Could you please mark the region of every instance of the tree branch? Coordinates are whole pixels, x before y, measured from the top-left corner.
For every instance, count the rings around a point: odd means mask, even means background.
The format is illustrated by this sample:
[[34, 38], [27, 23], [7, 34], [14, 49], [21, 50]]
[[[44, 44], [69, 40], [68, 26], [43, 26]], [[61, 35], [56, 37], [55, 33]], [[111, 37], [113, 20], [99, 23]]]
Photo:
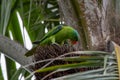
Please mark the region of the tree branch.
[[[6, 56], [15, 61], [16, 61], [23, 66], [31, 63], [32, 61], [32, 57], [25, 57], [24, 55], [28, 50], [24, 47], [18, 43], [14, 41], [13, 41], [8, 38], [4, 36], [0, 35], [0, 51], [6, 55]], [[27, 70], [30, 71], [31, 71], [30, 67], [28, 67]]]

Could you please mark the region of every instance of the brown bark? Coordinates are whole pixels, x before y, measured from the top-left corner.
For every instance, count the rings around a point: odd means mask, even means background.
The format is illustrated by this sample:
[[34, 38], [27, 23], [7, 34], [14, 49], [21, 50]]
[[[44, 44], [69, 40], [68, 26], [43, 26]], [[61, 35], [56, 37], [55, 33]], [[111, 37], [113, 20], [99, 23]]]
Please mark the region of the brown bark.
[[119, 33], [116, 33], [120, 31], [119, 21], [120, 21], [119, 17], [120, 15], [116, 10], [117, 9], [114, 3], [112, 3], [117, 1], [111, 0], [104, 0], [100, 3], [96, 0], [60, 0], [58, 1], [60, 8], [61, 12], [62, 11], [65, 23], [68, 25], [72, 26], [76, 29], [77, 29], [80, 35], [82, 47], [85, 49], [100, 50], [105, 50], [106, 46], [106, 44], [109, 40], [113, 40], [117, 42], [118, 43], [120, 42], [118, 37]]
[[[63, 14], [64, 20], [66, 24], [71, 26], [78, 30], [78, 31], [80, 35], [80, 41], [82, 45], [83, 48], [85, 49], [89, 49], [91, 44], [90, 43], [89, 35], [87, 26], [84, 12], [84, 7], [83, 3], [84, 4], [83, 0], [78, 1], [80, 0], [60, 0], [58, 1], [60, 8], [60, 9]], [[83, 7], [83, 8], [79, 8], [82, 7]]]

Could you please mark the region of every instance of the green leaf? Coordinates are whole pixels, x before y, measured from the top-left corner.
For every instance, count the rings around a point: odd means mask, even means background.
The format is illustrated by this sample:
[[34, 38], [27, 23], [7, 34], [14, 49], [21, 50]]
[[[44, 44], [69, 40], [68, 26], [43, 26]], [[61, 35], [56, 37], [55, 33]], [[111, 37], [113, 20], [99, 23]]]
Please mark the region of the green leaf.
[[5, 56], [6, 64], [7, 72], [8, 80], [11, 80], [9, 79], [13, 76], [13, 72], [14, 74], [16, 70], [16, 66], [15, 62], [10, 59], [6, 57]]
[[6, 30], [7, 29], [10, 17], [12, 8], [14, 5], [16, 0], [7, 0], [9, 1], [5, 0], [0, 1], [2, 2], [1, 5], [1, 11], [0, 24], [0, 30], [1, 34], [5, 34]]
[[17, 16], [17, 10], [15, 10], [11, 15], [10, 23], [8, 28], [9, 29], [7, 30], [12, 32], [13, 39], [17, 41], [22, 44], [23, 44], [23, 41], [22, 32], [20, 28], [20, 24]]
[[91, 62], [93, 61], [89, 62], [90, 61], [86, 62], [77, 63], [69, 64], [59, 65], [48, 67], [41, 69], [36, 70], [35, 72], [44, 72], [51, 71], [59, 69], [64, 69], [71, 68], [69, 69], [74, 68], [80, 68], [87, 67], [96, 66], [100, 66], [104, 64], [101, 62], [100, 61], [98, 65], [98, 62], [93, 62], [95, 61]]
[[[68, 75], [60, 77], [53, 79], [54, 80], [100, 80], [98, 79], [102, 80], [100, 79], [105, 80], [112, 80], [116, 79], [114, 80], [118, 79], [118, 74], [112, 74], [106, 73], [108, 74], [103, 74], [103, 73], [105, 69], [103, 68], [99, 69], [93, 70], [82, 72], [80, 72]], [[113, 68], [112, 66], [111, 68]]]
[[1, 65], [0, 67], [0, 80], [4, 80], [3, 75], [1, 68]]
[[[21, 78], [22, 77], [26, 74], [27, 71], [23, 68], [21, 67], [17, 70], [16, 71], [13, 75], [10, 80], [18, 80], [21, 74], [22, 74]], [[29, 79], [30, 79], [30, 78], [29, 77]]]
[[[56, 0], [54, 2], [53, 0], [47, 1], [40, 1], [42, 0], [38, 1], [26, 0], [24, 1], [20, 0], [19, 6], [20, 6], [18, 9], [19, 12], [22, 18], [24, 25], [25, 26], [27, 30], [29, 35], [32, 42], [38, 40], [40, 40], [45, 34], [45, 29], [46, 27], [51, 29], [51, 26], [55, 25], [53, 26], [55, 26], [59, 24], [59, 21], [48, 21], [48, 19], [58, 19], [60, 18], [58, 10], [56, 12], [53, 12], [51, 11], [57, 8], [58, 9], [58, 5]], [[51, 4], [53, 6], [52, 8], [47, 6]], [[44, 23], [41, 22], [44, 21]], [[48, 24], [49, 23], [51, 24]]]
[[40, 10], [42, 9], [38, 6], [37, 6], [35, 2], [31, 0], [21, 1], [23, 0], [21, 0], [19, 4], [20, 6], [18, 10], [18, 13], [19, 11], [21, 18], [22, 16], [23, 23], [26, 28], [31, 40], [32, 41], [39, 40], [42, 36], [43, 38], [43, 36], [45, 33], [45, 25], [44, 25], [41, 23], [42, 19], [41, 21], [42, 15], [40, 13], [42, 12]]
[[19, 77], [23, 69], [22, 68], [18, 68], [20, 69], [16, 70], [16, 73], [15, 71], [10, 79], [11, 80], [18, 80]]
[[79, 54], [92, 55], [108, 55], [112, 53], [101, 51], [77, 51], [73, 52], [70, 53]]
[[99, 61], [100, 60], [104, 60], [104, 57], [102, 56], [81, 56], [77, 57], [67, 57], [62, 60], [69, 61], [73, 61], [71, 62], [76, 61], [74, 62], [79, 61], [87, 61], [94, 60]]

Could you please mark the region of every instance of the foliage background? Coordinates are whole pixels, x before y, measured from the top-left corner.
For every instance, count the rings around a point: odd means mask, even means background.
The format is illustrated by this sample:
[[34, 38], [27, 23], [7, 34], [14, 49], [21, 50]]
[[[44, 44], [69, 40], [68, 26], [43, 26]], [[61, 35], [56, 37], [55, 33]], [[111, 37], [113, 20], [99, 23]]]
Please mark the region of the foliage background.
[[[71, 26], [75, 28], [79, 32], [80, 36], [81, 41], [80, 39], [78, 46], [83, 48], [81, 49], [86, 50], [100, 50], [104, 51], [109, 48], [109, 46], [107, 47], [109, 40], [113, 40], [114, 41], [118, 44], [120, 44], [120, 40], [119, 32], [120, 28], [119, 23], [120, 17], [119, 19], [120, 11], [120, 5], [119, 7], [120, 1], [118, 0], [70, 0], [0, 0], [0, 31], [1, 35], [5, 36], [10, 38], [11, 40], [16, 41], [26, 47], [27, 41], [25, 41], [26, 37], [25, 36], [25, 30], [26, 30], [28, 34], [31, 41], [32, 42], [41, 39], [45, 34], [45, 29], [49, 30], [53, 27], [59, 24], [66, 24]], [[8, 80], [17, 80], [20, 74], [22, 74], [22, 76], [26, 77], [29, 73], [22, 69], [21, 68], [17, 70], [16, 65], [14, 61], [7, 57], [5, 57], [7, 73], [7, 76]], [[10, 48], [1, 48], [1, 52], [10, 51]], [[3, 78], [3, 74], [0, 67], [0, 80], [4, 80]], [[18, 13], [21, 18], [23, 23], [21, 28], [21, 25], [19, 21], [18, 15]], [[2, 47], [6, 44], [8, 43], [6, 41]], [[13, 48], [14, 52], [17, 49]], [[13, 53], [13, 55], [18, 55], [14, 53]], [[20, 61], [16, 59], [16, 61], [18, 61], [19, 62]], [[25, 48], [25, 52], [27, 51]], [[12, 74], [15, 73], [14, 75]]]

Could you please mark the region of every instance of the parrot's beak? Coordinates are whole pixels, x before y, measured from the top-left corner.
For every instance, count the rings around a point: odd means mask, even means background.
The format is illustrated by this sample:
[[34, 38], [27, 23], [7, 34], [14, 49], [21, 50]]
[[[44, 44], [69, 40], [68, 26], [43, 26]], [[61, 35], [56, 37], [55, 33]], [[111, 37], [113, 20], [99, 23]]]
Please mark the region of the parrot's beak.
[[71, 42], [74, 46], [77, 42], [78, 41], [71, 41]]

